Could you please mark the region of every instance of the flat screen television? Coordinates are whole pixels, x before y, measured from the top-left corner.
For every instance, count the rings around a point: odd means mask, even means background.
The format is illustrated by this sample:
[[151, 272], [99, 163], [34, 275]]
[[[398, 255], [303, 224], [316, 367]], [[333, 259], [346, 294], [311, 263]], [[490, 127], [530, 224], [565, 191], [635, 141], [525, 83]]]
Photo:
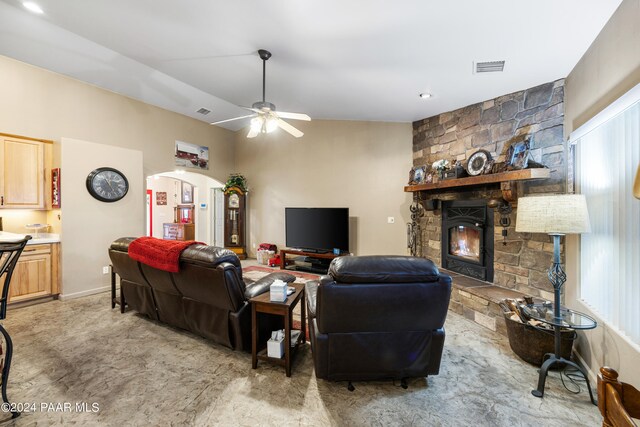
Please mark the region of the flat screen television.
[[344, 252], [349, 252], [349, 208], [285, 208], [286, 247], [293, 248], [320, 251], [332, 251], [335, 247]]

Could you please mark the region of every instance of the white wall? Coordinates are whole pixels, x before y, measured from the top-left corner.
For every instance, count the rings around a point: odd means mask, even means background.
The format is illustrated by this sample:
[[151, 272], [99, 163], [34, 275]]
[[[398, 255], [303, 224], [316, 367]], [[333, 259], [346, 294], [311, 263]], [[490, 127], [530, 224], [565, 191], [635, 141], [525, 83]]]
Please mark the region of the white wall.
[[[153, 198], [151, 201], [153, 218], [152, 219], [153, 237], [162, 238], [163, 234], [163, 224], [173, 222], [174, 216], [174, 207], [180, 203], [180, 181], [174, 178], [155, 175], [157, 176], [147, 178], [147, 189], [151, 189]], [[167, 205], [158, 205], [156, 202], [156, 192], [166, 192], [167, 196]]]
[[[103, 290], [110, 285], [110, 275], [102, 274], [102, 267], [110, 264], [107, 251], [111, 243], [119, 237], [144, 235], [144, 189], [142, 169], [143, 160], [142, 151], [115, 147], [62, 137], [61, 146], [61, 167], [64, 172], [64, 201], [61, 208], [63, 245], [62, 246], [62, 298], [77, 297]], [[86, 189], [86, 177], [94, 169], [105, 166], [112, 167], [122, 172], [129, 180], [129, 191], [122, 200], [112, 203], [101, 202], [93, 198]]]
[[[583, 124], [640, 82], [640, 10], [640, 0], [624, 0], [584, 55], [565, 80], [565, 120], [564, 127], [566, 136]], [[565, 302], [571, 308], [591, 314], [600, 323], [596, 330], [579, 333], [579, 353], [591, 371], [592, 375], [597, 374], [599, 367], [607, 365], [619, 371], [621, 381], [630, 383], [640, 386], [640, 347], [629, 342], [604, 322], [597, 314], [590, 311], [589, 307], [580, 301], [579, 288], [578, 239], [571, 235], [567, 240], [567, 273], [568, 279], [565, 289]]]
[[[315, 120], [309, 122], [294, 122], [306, 134], [297, 140], [280, 130], [251, 139], [246, 139], [246, 131], [237, 132], [237, 170], [246, 176], [250, 190], [248, 196], [248, 252], [255, 257], [254, 244], [265, 242], [274, 243], [281, 247], [285, 247], [284, 207], [349, 207], [352, 220], [350, 250], [358, 255], [377, 254], [406, 254], [406, 222], [410, 221], [409, 205], [412, 195], [402, 192], [412, 165], [412, 125], [408, 123], [392, 123]], [[395, 217], [395, 224], [387, 224], [387, 217]]]
[[[189, 172], [178, 173], [174, 172], [166, 172], [147, 178], [147, 188], [153, 190], [153, 219], [154, 237], [162, 238], [162, 224], [168, 222], [173, 222], [173, 207], [181, 202], [180, 186], [176, 187], [176, 182], [179, 183], [183, 181], [189, 183], [194, 186], [195, 222], [195, 239], [208, 244], [213, 244], [211, 240], [213, 223], [212, 218], [213, 200], [211, 200], [211, 188], [223, 188], [223, 184], [218, 181], [203, 175]], [[155, 199], [155, 191], [167, 191], [167, 206], [157, 206]], [[201, 208], [203, 202], [207, 207]]]
[[[97, 202], [83, 203], [90, 197], [84, 185], [89, 165], [112, 166], [121, 162], [128, 165], [126, 156], [133, 152], [142, 153], [136, 174], [140, 179], [130, 183], [130, 196], [137, 199], [135, 209], [107, 219], [111, 229], [104, 232], [115, 237], [143, 234], [145, 225], [144, 208], [145, 200], [143, 176], [174, 169], [175, 140], [179, 140], [210, 147], [209, 170], [198, 170], [198, 174], [208, 176], [223, 182], [234, 169], [235, 152], [233, 132], [116, 94], [64, 76], [8, 58], [0, 56], [0, 132], [53, 140], [53, 167], [61, 166], [62, 149], [68, 154], [62, 169], [62, 226], [57, 217], [59, 211], [51, 211], [46, 216], [46, 222], [52, 224], [54, 232], [61, 230], [61, 247], [64, 259], [62, 293], [69, 297], [105, 284], [108, 276], [101, 276], [100, 268], [106, 260], [108, 243], [106, 238], [96, 242], [86, 238], [84, 234], [105, 228], [105, 212], [110, 212], [111, 208], [105, 209], [106, 204]], [[60, 146], [63, 138], [93, 142], [90, 152], [99, 154], [72, 161], [75, 155]], [[33, 220], [34, 214], [12, 216], [9, 222], [12, 228]], [[45, 222], [40, 214], [38, 222]], [[77, 216], [81, 221], [69, 220]], [[88, 245], [81, 250], [80, 244]]]
[[[2, 97], [0, 104], [0, 132], [46, 139], [59, 143], [62, 137], [73, 138], [105, 145], [139, 150], [144, 153], [144, 176], [176, 169], [174, 162], [175, 141], [178, 140], [209, 147], [210, 158], [208, 170], [196, 169], [199, 173], [225, 183], [229, 174], [234, 171], [235, 153], [234, 141], [235, 133], [222, 128], [128, 98], [52, 72], [5, 57], [0, 56], [0, 93]], [[54, 147], [54, 167], [57, 167]], [[62, 192], [65, 183], [63, 170]]]

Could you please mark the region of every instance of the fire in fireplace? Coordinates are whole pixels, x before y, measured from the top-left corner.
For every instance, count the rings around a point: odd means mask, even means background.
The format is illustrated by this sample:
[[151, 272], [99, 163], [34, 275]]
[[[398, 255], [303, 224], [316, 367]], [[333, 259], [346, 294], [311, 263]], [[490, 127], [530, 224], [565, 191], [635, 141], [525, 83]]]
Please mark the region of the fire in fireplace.
[[446, 268], [477, 279], [488, 281], [493, 281], [493, 235], [494, 231], [493, 216], [493, 210], [487, 207], [485, 201], [477, 200], [473, 201], [445, 201], [442, 205], [442, 267]]
[[480, 234], [478, 230], [467, 226], [459, 225], [460, 226], [449, 228], [449, 254], [452, 255], [464, 258], [477, 262], [480, 260]]

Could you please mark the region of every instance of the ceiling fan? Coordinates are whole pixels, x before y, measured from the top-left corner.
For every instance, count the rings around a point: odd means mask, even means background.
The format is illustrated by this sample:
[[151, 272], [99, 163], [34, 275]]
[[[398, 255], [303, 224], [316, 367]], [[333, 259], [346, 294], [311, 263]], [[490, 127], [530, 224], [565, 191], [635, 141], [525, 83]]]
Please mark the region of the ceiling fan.
[[311, 120], [309, 116], [305, 114], [276, 111], [276, 105], [265, 101], [266, 69], [266, 61], [271, 57], [271, 53], [261, 48], [258, 53], [263, 63], [263, 82], [262, 101], [253, 103], [251, 108], [239, 106], [242, 108], [253, 112], [253, 114], [242, 116], [211, 123], [213, 125], [217, 125], [223, 123], [252, 117], [250, 128], [247, 138], [253, 138], [262, 133], [271, 133], [279, 127], [293, 136], [297, 138], [304, 136], [302, 132], [282, 119], [289, 119], [309, 121]]

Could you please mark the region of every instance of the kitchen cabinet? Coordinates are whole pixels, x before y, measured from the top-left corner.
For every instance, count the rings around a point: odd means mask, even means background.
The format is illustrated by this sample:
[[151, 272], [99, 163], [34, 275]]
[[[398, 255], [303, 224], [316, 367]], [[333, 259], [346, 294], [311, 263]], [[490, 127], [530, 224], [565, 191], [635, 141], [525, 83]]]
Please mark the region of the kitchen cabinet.
[[22, 137], [0, 134], [0, 164], [2, 168], [0, 175], [0, 208], [29, 209], [42, 209], [46, 207], [45, 202], [46, 186], [45, 167], [47, 162], [46, 158], [50, 148], [46, 141]]
[[55, 296], [59, 293], [59, 243], [53, 243], [51, 244], [41, 244], [27, 245], [23, 251], [14, 270], [9, 291], [9, 303], [13, 303], [33, 299], [44, 297]]

